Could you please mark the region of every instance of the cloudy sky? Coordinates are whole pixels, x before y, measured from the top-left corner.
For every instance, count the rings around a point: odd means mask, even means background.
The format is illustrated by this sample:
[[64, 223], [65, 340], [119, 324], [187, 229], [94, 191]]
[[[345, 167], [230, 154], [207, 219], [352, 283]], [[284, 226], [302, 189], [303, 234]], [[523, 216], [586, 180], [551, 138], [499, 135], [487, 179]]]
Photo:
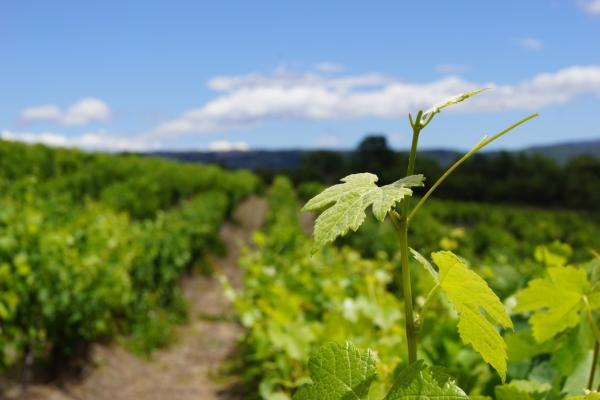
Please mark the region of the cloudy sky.
[[462, 92], [485, 86], [493, 89], [435, 119], [421, 139], [424, 147], [468, 148], [484, 134], [492, 133], [534, 111], [543, 115], [512, 133], [496, 147], [517, 148], [538, 144], [600, 138], [600, 0], [414, 1], [209, 1], [104, 1], [100, 2], [7, 0], [0, 3], [0, 138], [103, 150], [212, 149], [354, 147], [367, 132], [385, 133], [394, 147], [407, 148], [410, 139], [406, 115]]

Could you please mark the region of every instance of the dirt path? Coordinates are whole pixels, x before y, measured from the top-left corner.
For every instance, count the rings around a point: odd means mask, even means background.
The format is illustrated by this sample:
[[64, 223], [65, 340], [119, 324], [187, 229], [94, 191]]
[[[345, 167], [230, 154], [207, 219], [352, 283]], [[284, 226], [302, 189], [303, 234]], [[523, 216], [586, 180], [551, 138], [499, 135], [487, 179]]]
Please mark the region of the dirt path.
[[[183, 283], [184, 292], [190, 304], [190, 323], [176, 329], [178, 340], [170, 346], [154, 353], [151, 360], [136, 357], [118, 345], [96, 345], [92, 352], [93, 364], [80, 382], [67, 384], [61, 389], [45, 385], [32, 386], [25, 398], [29, 400], [172, 400], [193, 400], [240, 399], [231, 389], [235, 383], [210, 378], [227, 360], [234, 352], [237, 338], [243, 329], [228, 317], [232, 316], [231, 306], [224, 297], [219, 280], [210, 277], [196, 276], [186, 279]], [[238, 267], [237, 260], [243, 245], [249, 241], [252, 232], [260, 227], [264, 219], [266, 204], [264, 200], [254, 197], [247, 200], [236, 210], [235, 217], [239, 224], [227, 223], [222, 227], [220, 235], [227, 248], [227, 256], [214, 259], [216, 274], [224, 273], [236, 287], [241, 281], [241, 271]]]

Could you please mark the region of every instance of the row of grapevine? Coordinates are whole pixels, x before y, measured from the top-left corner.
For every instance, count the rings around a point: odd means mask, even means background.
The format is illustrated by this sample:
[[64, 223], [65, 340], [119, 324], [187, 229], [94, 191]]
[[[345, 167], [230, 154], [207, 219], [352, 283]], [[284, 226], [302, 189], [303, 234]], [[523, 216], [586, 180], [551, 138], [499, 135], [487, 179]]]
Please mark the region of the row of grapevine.
[[0, 173], [0, 361], [0, 368], [16, 364], [29, 356], [48, 358], [55, 362], [65, 359], [91, 341], [118, 336], [131, 338], [126, 342], [137, 351], [146, 352], [168, 340], [170, 333], [169, 324], [185, 318], [185, 304], [179, 285], [180, 277], [195, 264], [206, 264], [208, 254], [220, 251], [218, 232], [222, 223], [239, 200], [257, 189], [258, 179], [248, 172], [229, 172], [215, 166], [189, 165], [149, 158], [88, 153], [5, 142], [0, 142], [3, 169]]
[[0, 141], [0, 191], [4, 194], [22, 190], [22, 186], [36, 185], [40, 196], [62, 196], [68, 201], [80, 202], [86, 199], [100, 200], [118, 211], [125, 211], [135, 219], [152, 218], [157, 211], [168, 208], [193, 195], [208, 190], [221, 190], [227, 192], [234, 204], [257, 187], [259, 182], [256, 176], [246, 171], [225, 172], [222, 168], [214, 165], [185, 164], [174, 161], [133, 155], [115, 155], [99, 153], [89, 153], [71, 149], [55, 149], [40, 145], [33, 146], [15, 142]]

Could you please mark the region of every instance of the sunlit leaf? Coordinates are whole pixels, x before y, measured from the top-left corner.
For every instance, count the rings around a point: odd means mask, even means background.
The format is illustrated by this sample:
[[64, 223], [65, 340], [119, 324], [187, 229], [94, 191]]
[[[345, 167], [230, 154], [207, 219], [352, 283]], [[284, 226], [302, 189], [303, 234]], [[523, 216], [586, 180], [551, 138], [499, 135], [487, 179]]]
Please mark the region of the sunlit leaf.
[[[584, 297], [589, 289], [589, 285], [585, 270], [572, 267], [552, 267], [547, 269], [546, 277], [531, 280], [526, 288], [520, 291], [517, 296], [517, 305], [514, 311], [533, 311], [533, 315], [529, 319], [533, 332], [534, 339], [539, 342], [544, 342], [559, 333], [578, 324], [580, 320], [579, 314], [584, 306]], [[591, 307], [598, 307], [598, 302], [594, 301]]]
[[368, 207], [372, 206], [373, 213], [378, 220], [382, 221], [395, 204], [407, 196], [413, 195], [410, 187], [423, 186], [423, 175], [411, 175], [391, 184], [379, 187], [376, 183], [378, 179], [376, 175], [368, 173], [361, 173], [347, 176], [340, 181], [345, 183], [335, 185], [327, 189], [307, 202], [303, 209], [304, 211], [311, 210], [315, 211], [325, 209], [316, 220], [314, 229], [315, 249], [320, 248], [351, 230], [356, 231], [363, 222], [366, 216], [365, 212]]
[[461, 259], [452, 253], [447, 251], [432, 253], [433, 262], [439, 267], [440, 286], [459, 315], [459, 322], [458, 327], [461, 338], [465, 344], [469, 344], [497, 371], [503, 380], [506, 376], [507, 360], [507, 346], [494, 325], [489, 319], [506, 328], [512, 328], [512, 323], [503, 305], [495, 294], [481, 277], [467, 267]]

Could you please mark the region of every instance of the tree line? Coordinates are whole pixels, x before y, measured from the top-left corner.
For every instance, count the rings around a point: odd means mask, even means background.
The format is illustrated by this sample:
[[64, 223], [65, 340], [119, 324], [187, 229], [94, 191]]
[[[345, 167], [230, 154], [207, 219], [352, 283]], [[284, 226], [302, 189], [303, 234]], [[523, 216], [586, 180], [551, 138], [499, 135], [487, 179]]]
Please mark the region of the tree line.
[[[443, 198], [472, 201], [520, 204], [548, 207], [567, 208], [600, 213], [600, 160], [590, 156], [579, 156], [571, 159], [562, 165], [550, 158], [540, 155], [504, 151], [476, 155], [462, 165], [438, 190], [437, 195]], [[296, 184], [309, 181], [332, 184], [348, 174], [367, 171], [377, 174], [382, 183], [390, 183], [405, 167], [408, 154], [390, 149], [385, 138], [381, 136], [367, 136], [353, 152], [343, 152], [322, 150], [305, 153], [302, 157], [298, 168], [290, 172], [290, 176]], [[448, 168], [436, 159], [428, 156], [418, 156], [416, 163], [416, 171], [425, 175], [430, 185]], [[262, 176], [269, 179], [274, 171], [261, 171]]]

